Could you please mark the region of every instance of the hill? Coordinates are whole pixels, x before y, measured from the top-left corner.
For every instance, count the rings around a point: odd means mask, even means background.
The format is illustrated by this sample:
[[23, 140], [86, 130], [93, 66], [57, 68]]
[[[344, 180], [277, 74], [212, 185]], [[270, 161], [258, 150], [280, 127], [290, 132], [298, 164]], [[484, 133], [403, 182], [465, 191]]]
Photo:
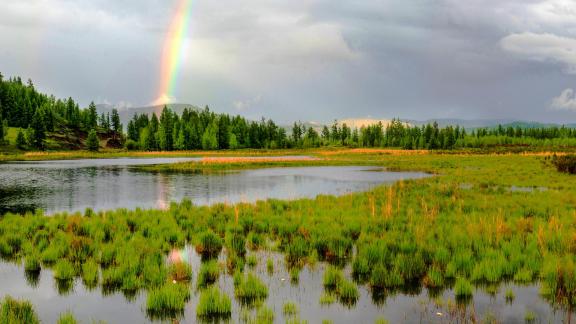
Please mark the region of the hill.
[[[158, 117], [159, 116], [165, 105], [155, 105], [151, 106], [136, 107], [122, 108], [117, 108], [119, 113], [122, 124], [127, 125], [134, 115], [139, 114], [146, 114], [150, 116], [152, 113], [156, 113]], [[174, 104], [167, 104], [166, 106], [179, 115], [180, 115], [185, 108], [199, 109], [198, 107], [193, 105], [187, 104], [176, 103]], [[103, 104], [96, 105], [98, 114], [105, 113], [103, 114], [111, 113], [115, 107], [113, 105]]]

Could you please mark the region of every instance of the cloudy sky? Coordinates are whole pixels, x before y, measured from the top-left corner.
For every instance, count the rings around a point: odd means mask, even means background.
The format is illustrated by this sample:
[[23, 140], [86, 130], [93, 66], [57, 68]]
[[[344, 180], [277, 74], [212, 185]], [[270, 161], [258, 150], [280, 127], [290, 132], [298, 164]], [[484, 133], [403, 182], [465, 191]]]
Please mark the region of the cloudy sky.
[[[185, 42], [182, 66], [175, 96], [179, 102], [210, 106], [216, 111], [239, 113], [251, 118], [264, 116], [283, 121], [302, 120], [329, 121], [335, 118], [401, 118], [422, 120], [429, 118], [501, 118], [576, 123], [576, 2], [572, 0], [275, 0], [193, 0], [189, 34]], [[157, 99], [160, 80], [160, 63], [164, 41], [178, 0], [19, 0], [0, 2], [0, 72], [6, 76], [18, 75], [33, 79], [38, 88], [61, 97], [73, 96], [86, 106], [91, 100], [123, 106], [143, 106]]]

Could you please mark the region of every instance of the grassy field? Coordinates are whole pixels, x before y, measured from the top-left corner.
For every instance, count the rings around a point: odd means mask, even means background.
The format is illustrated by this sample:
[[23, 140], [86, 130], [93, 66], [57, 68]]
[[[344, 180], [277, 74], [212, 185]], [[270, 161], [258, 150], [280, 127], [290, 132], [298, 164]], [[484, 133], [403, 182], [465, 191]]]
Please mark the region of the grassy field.
[[[314, 161], [280, 161], [279, 165], [327, 164], [378, 165], [395, 170], [419, 170], [438, 175], [427, 179], [403, 181], [390, 186], [381, 186], [368, 192], [351, 194], [339, 197], [328, 196], [292, 201], [269, 200], [253, 204], [194, 206], [188, 201], [172, 204], [168, 210], [120, 210], [96, 213], [45, 216], [41, 214], [7, 215], [0, 219], [0, 254], [4, 259], [53, 268], [65, 281], [78, 276], [106, 290], [148, 290], [148, 311], [181, 312], [189, 296], [188, 272], [177, 271], [165, 264], [165, 257], [172, 248], [190, 244], [210, 262], [221, 253], [226, 254], [222, 266], [234, 276], [235, 295], [227, 296], [206, 281], [209, 269], [203, 270], [202, 289], [207, 289], [197, 310], [204, 316], [230, 316], [229, 297], [265, 300], [268, 293], [265, 285], [250, 276], [245, 257], [247, 250], [272, 249], [284, 253], [286, 266], [297, 276], [299, 269], [318, 260], [334, 264], [323, 274], [326, 293], [344, 304], [353, 303], [358, 294], [357, 285], [366, 285], [372, 290], [394, 291], [418, 284], [436, 292], [453, 288], [458, 301], [464, 303], [471, 297], [475, 285], [496, 286], [507, 280], [526, 285], [538, 284], [543, 297], [556, 306], [569, 308], [576, 303], [576, 183], [573, 176], [557, 172], [547, 160], [548, 154], [439, 154], [422, 151], [368, 150], [323, 150], [319, 151], [274, 151], [284, 155], [303, 154], [322, 158]], [[166, 166], [154, 170], [197, 171], [200, 164], [203, 171], [269, 166], [269, 162], [237, 160], [227, 164], [218, 158], [207, 163]], [[352, 277], [345, 277], [339, 268], [348, 263], [352, 265]], [[222, 306], [207, 307], [212, 299]], [[141, 153], [130, 156], [151, 156]]]

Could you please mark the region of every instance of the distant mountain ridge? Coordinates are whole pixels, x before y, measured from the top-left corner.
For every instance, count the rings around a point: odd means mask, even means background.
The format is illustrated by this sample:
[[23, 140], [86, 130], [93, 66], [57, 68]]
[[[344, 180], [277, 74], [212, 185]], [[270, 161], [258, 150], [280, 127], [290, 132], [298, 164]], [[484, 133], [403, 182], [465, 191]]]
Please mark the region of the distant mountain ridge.
[[[408, 119], [400, 119], [402, 122], [412, 126], [420, 126], [437, 122], [439, 127], [454, 126], [459, 126], [470, 130], [478, 128], [485, 128], [496, 127], [499, 125], [506, 127], [512, 126], [513, 127], [532, 128], [558, 126], [572, 127], [576, 128], [576, 123], [563, 124], [557, 123], [547, 123], [509, 119], [441, 119], [428, 119], [423, 121]], [[154, 111], [158, 116], [163, 109], [164, 105], [153, 105], [149, 106], [139, 107], [118, 108], [121, 121], [125, 126], [135, 114], [146, 114], [151, 115]], [[385, 128], [393, 119], [361, 118], [346, 118], [335, 120], [340, 126], [345, 123], [349, 127], [353, 129], [376, 124], [380, 122]], [[180, 103], [166, 104], [166, 106], [178, 114], [181, 114], [185, 108], [194, 109], [200, 109], [198, 106]], [[324, 123], [311, 121], [303, 121], [302, 124], [307, 127], [311, 127], [320, 132], [324, 125], [331, 127], [333, 122]], [[113, 105], [105, 104], [96, 105], [98, 113], [110, 113], [114, 107]], [[279, 125], [290, 132], [293, 123], [287, 124]]]
[[[146, 114], [150, 116], [155, 112], [159, 118], [159, 116], [164, 106], [166, 106], [179, 115], [183, 112], [185, 108], [198, 110], [199, 108], [196, 106], [188, 104], [175, 103], [173, 104], [159, 105], [140, 107], [117, 108], [120, 116], [121, 121], [125, 126], [132, 119], [135, 114]], [[109, 113], [116, 107], [108, 104], [99, 104], [95, 106], [97, 107], [98, 114], [105, 113]]]

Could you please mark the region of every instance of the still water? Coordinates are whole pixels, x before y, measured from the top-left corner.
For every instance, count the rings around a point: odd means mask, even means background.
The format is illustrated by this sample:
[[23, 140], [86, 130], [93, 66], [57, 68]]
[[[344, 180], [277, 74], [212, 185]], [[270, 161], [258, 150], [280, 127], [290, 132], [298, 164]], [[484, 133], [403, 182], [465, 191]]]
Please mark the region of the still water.
[[[7, 163], [0, 164], [0, 214], [10, 211], [19, 212], [34, 210], [39, 208], [50, 214], [63, 211], [74, 212], [91, 208], [98, 211], [119, 208], [166, 208], [171, 201], [180, 201], [185, 197], [200, 205], [222, 202], [251, 202], [267, 198], [290, 199], [316, 196], [320, 194], [340, 195], [352, 192], [367, 190], [379, 184], [406, 179], [422, 178], [430, 175], [419, 172], [383, 172], [381, 168], [352, 166], [271, 168], [214, 174], [168, 173], [142, 171], [137, 166], [200, 160], [196, 158], [173, 158], [135, 159], [124, 158], [116, 159], [75, 160]], [[278, 157], [284, 159], [299, 159], [303, 157]]]
[[[323, 275], [326, 265], [319, 262], [313, 269], [308, 266], [301, 271], [298, 284], [291, 283], [290, 275], [284, 266], [284, 257], [279, 253], [261, 251], [256, 253], [259, 263], [252, 271], [268, 286], [269, 294], [264, 303], [275, 312], [275, 323], [284, 323], [287, 319], [282, 312], [284, 302], [291, 301], [298, 305], [300, 317], [312, 323], [320, 323], [324, 320], [330, 320], [334, 323], [374, 323], [376, 319], [385, 318], [391, 323], [457, 323], [482, 322], [491, 317], [499, 323], [525, 323], [525, 313], [532, 312], [535, 317], [534, 323], [565, 323], [568, 319], [567, 312], [553, 308], [545, 301], [539, 297], [537, 285], [521, 286], [510, 284], [502, 284], [496, 293], [488, 293], [479, 287], [475, 290], [473, 299], [463, 305], [454, 305], [454, 292], [449, 289], [432, 296], [431, 292], [424, 288], [415, 288], [407, 292], [374, 292], [365, 285], [359, 285], [360, 297], [354, 305], [343, 305], [337, 301], [329, 305], [320, 305], [319, 299], [323, 293]], [[148, 317], [145, 310], [146, 296], [143, 291], [133, 296], [126, 296], [121, 292], [104, 293], [100, 288], [87, 289], [78, 278], [70, 287], [60, 288], [50, 270], [42, 270], [38, 277], [26, 275], [23, 267], [10, 263], [0, 263], [0, 299], [5, 295], [30, 300], [43, 323], [56, 323], [60, 314], [70, 310], [82, 323], [90, 323], [95, 320], [110, 323], [154, 323], [159, 321]], [[201, 259], [191, 247], [186, 252], [193, 269], [194, 278], [191, 287], [191, 299], [187, 304], [184, 314], [169, 322], [196, 323], [196, 308], [200, 293], [196, 288], [197, 275], [200, 267]], [[222, 272], [216, 284], [232, 298], [232, 315], [229, 323], [242, 323], [242, 306], [234, 297], [233, 277]], [[269, 274], [266, 270], [267, 258], [274, 260], [275, 273]], [[516, 296], [513, 302], [506, 302], [505, 293], [510, 288]], [[343, 271], [350, 278], [351, 268], [349, 264]], [[222, 252], [220, 262], [225, 260]]]

